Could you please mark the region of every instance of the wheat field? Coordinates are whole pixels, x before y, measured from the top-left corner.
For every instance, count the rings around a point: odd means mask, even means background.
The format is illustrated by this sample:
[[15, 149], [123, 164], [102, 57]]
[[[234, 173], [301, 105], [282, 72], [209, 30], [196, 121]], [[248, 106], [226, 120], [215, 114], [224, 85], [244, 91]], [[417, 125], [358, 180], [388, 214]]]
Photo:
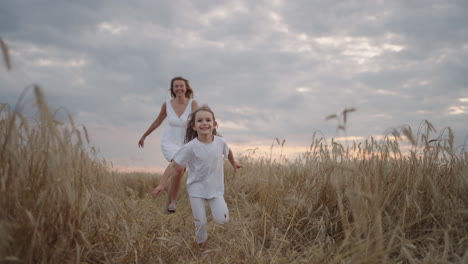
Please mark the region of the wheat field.
[[[57, 120], [38, 86], [34, 86], [37, 114], [37, 118], [28, 118], [4, 103], [0, 107], [0, 263], [260, 263], [468, 263], [468, 155], [464, 147], [454, 146], [454, 135], [449, 127], [438, 131], [426, 120], [414, 133], [409, 126], [393, 131], [383, 140], [368, 139], [360, 143], [340, 144], [332, 140], [314, 137], [307, 153], [293, 159], [256, 156], [254, 152], [238, 158], [244, 167], [235, 174], [230, 166], [225, 165], [226, 199], [230, 212], [230, 223], [218, 226], [210, 221], [209, 230], [208, 255], [201, 257], [194, 239], [194, 226], [185, 187], [182, 187], [177, 214], [166, 214], [164, 210], [165, 199], [153, 200], [150, 195], [157, 183], [159, 175], [146, 173], [116, 173], [109, 163], [100, 159], [91, 144], [85, 126], [75, 124], [71, 115], [66, 123]], [[411, 142], [410, 147], [403, 147], [402, 140]]]
[[[183, 186], [177, 214], [164, 213], [165, 199], [153, 200], [149, 195], [158, 182], [158, 175], [141, 173], [113, 173], [109, 164], [97, 158], [94, 149], [89, 146], [86, 127], [75, 125], [72, 115], [66, 124], [55, 119], [52, 111], [48, 107], [40, 88], [34, 89], [39, 118], [31, 120], [2, 103], [0, 110], [0, 145], [2, 149], [0, 159], [0, 263], [468, 263], [468, 156], [466, 150], [453, 147], [453, 134], [449, 128], [442, 131], [436, 139], [430, 141], [428, 133], [436, 131], [427, 121], [415, 136], [409, 127], [392, 133], [384, 140], [379, 142], [371, 138], [362, 143], [346, 146], [320, 138], [313, 140], [307, 153], [290, 161], [284, 157], [279, 160], [251, 155], [240, 157], [243, 169], [234, 174], [230, 166], [226, 166], [226, 200], [230, 209], [231, 222], [223, 226], [210, 223], [209, 236], [209, 254], [202, 258], [194, 241], [193, 222], [187, 196]], [[414, 143], [407, 151], [401, 151], [400, 140], [403, 136]]]

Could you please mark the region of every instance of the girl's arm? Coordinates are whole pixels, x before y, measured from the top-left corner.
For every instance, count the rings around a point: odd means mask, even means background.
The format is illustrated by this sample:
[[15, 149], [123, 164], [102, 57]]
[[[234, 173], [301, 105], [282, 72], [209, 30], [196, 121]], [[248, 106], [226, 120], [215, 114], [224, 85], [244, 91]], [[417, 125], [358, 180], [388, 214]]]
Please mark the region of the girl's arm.
[[174, 175], [180, 167], [181, 168], [183, 167], [181, 166], [174, 161], [172, 161], [165, 170], [161, 178], [159, 185], [153, 190], [152, 195], [155, 200], [158, 196], [159, 196], [161, 192], [163, 192], [168, 181], [170, 177]]
[[235, 172], [238, 170], [236, 169], [242, 168], [242, 165], [237, 162], [234, 158], [233, 153], [231, 149], [229, 149], [228, 158], [229, 161], [233, 167]]
[[163, 103], [159, 114], [155, 121], [154, 121], [143, 135], [139, 141], [138, 144], [139, 147], [144, 147], [144, 142], [145, 138], [161, 125], [164, 120], [167, 116], [166, 107], [166, 103]]

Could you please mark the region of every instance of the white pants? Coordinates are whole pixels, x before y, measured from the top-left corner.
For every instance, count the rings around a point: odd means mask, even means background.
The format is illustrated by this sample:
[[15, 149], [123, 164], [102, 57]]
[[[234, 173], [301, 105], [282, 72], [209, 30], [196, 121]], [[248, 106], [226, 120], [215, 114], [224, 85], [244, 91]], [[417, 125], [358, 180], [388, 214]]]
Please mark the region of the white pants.
[[200, 244], [206, 241], [208, 236], [207, 231], [207, 218], [205, 206], [206, 202], [209, 203], [212, 215], [215, 222], [223, 224], [227, 223], [229, 220], [229, 214], [227, 206], [223, 196], [210, 199], [206, 199], [197, 197], [190, 197], [190, 201], [195, 225], [196, 241]]

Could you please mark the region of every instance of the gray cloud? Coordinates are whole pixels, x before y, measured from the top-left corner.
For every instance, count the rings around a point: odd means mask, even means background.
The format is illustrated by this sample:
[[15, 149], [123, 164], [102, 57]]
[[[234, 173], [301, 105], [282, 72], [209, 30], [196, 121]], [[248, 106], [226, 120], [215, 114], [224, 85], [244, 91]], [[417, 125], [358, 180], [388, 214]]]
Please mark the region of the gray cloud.
[[[10, 46], [14, 68], [12, 73], [0, 72], [2, 102], [14, 104], [24, 88], [32, 83], [40, 84], [53, 108], [63, 107], [88, 127], [103, 155], [110, 160], [126, 166], [162, 166], [166, 164], [159, 152], [159, 138], [163, 127], [152, 134], [148, 148], [140, 151], [136, 146], [139, 137], [156, 117], [163, 102], [168, 98], [169, 81], [174, 76], [181, 75], [189, 79], [199, 102], [208, 104], [215, 110], [221, 125], [220, 130], [230, 143], [241, 144], [258, 141], [269, 142], [276, 137], [287, 139], [287, 143], [307, 146], [315, 130], [329, 137], [341, 136], [333, 120], [325, 121], [327, 115], [340, 112], [347, 107], [357, 107], [357, 112], [351, 114], [347, 129], [347, 136], [365, 136], [382, 134], [392, 128], [407, 124], [418, 127], [421, 121], [427, 119], [437, 127], [453, 127], [457, 142], [461, 144], [468, 130], [466, 119], [468, 112], [467, 92], [468, 20], [468, 4], [464, 1], [361, 1], [357, 2], [301, 1], [182, 1], [161, 2], [141, 1], [129, 4], [125, 1], [82, 1], [74, 2], [17, 0], [0, 2], [0, 33]], [[30, 105], [32, 94], [25, 101]]]

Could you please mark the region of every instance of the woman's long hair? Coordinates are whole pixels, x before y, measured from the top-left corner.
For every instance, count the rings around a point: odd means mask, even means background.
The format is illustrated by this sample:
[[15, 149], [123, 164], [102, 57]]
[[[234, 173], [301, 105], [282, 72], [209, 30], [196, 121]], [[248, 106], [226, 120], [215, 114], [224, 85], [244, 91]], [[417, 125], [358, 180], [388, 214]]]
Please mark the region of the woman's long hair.
[[[211, 113], [213, 118], [213, 122], [215, 125], [216, 121], [214, 113], [209, 106], [205, 105], [203, 105], [190, 114], [187, 122], [186, 133], [184, 143], [188, 143], [189, 142], [198, 136], [198, 135], [197, 131], [192, 128], [195, 124], [195, 118], [197, 113], [201, 111], [205, 111]], [[221, 136], [217, 133], [216, 129], [217, 125], [216, 124], [213, 130], [213, 135]]]

